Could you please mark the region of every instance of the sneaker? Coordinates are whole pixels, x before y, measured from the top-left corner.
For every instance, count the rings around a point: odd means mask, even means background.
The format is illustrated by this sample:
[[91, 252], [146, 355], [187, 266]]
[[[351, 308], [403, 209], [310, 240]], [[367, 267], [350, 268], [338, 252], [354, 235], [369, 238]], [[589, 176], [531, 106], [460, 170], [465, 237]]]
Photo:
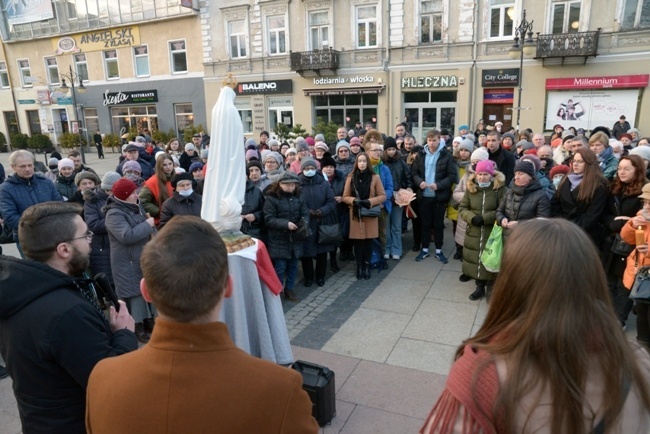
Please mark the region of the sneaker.
[[448, 259], [446, 258], [442, 252], [434, 254], [436, 259], [437, 259], [444, 264], [446, 264], [448, 263]]
[[400, 259], [400, 255], [392, 255], [392, 259], [394, 260], [398, 260]]
[[4, 366], [0, 366], [0, 379], [3, 379], [8, 377], [8, 372]]
[[383, 257], [386, 261], [387, 260], [390, 258], [390, 255], [388, 254], [384, 254]]
[[415, 261], [419, 262], [424, 260], [425, 259], [430, 256], [430, 253], [423, 250], [421, 250], [417, 257], [416, 256]]

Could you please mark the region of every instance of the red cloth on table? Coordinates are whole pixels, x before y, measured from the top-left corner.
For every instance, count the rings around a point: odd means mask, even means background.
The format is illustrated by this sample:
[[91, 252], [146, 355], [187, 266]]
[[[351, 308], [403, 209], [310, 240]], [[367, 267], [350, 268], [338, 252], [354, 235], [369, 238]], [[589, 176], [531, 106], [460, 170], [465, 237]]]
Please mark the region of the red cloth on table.
[[258, 244], [256, 265], [261, 280], [275, 295], [279, 295], [283, 288], [281, 283], [278, 278], [266, 247], [262, 241], [258, 240]]

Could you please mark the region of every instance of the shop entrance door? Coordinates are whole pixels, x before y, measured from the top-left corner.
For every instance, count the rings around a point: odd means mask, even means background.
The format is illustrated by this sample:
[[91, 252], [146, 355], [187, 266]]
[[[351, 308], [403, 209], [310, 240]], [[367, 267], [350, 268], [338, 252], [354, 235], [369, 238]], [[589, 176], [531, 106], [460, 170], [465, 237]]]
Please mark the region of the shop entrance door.
[[432, 129], [447, 129], [453, 136], [455, 129], [455, 112], [456, 106], [452, 103], [405, 103], [404, 107], [405, 113], [405, 119], [411, 126], [411, 132], [415, 138], [417, 143], [422, 144], [426, 142], [425, 138], [428, 131]]
[[511, 105], [503, 104], [484, 104], [483, 111], [483, 119], [485, 125], [493, 125], [499, 121], [503, 123], [503, 127], [502, 131], [506, 131], [512, 125], [512, 121], [513, 111]]

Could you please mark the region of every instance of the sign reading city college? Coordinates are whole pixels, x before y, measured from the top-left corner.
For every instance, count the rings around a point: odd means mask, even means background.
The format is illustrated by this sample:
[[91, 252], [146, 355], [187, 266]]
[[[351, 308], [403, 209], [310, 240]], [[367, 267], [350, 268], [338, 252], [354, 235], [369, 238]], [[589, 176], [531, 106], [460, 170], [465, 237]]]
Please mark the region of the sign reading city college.
[[519, 68], [511, 68], [509, 69], [487, 69], [482, 71], [482, 87], [491, 87], [514, 86], [519, 86], [520, 72]]
[[110, 93], [107, 89], [104, 94], [103, 103], [104, 106], [121, 105], [136, 104], [143, 103], [158, 102], [157, 90], [150, 90], [130, 92], [118, 92]]
[[139, 27], [135, 26], [127, 26], [123, 27], [110, 29], [76, 34], [56, 39], [53, 39], [54, 48], [57, 55], [69, 53], [98, 51], [129, 46], [140, 45]]
[[458, 78], [454, 75], [450, 76], [429, 76], [407, 77], [403, 77], [401, 81], [401, 88], [430, 88], [453, 87], [458, 87]]
[[292, 93], [292, 80], [276, 80], [272, 81], [248, 82], [239, 83], [235, 89], [235, 93], [238, 95], [257, 94], [286, 93]]

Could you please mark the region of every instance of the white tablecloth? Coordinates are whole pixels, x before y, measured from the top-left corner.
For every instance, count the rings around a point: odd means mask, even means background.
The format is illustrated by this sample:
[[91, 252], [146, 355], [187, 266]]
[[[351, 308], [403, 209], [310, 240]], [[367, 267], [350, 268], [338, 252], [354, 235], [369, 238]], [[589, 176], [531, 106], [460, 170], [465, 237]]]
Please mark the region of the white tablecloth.
[[280, 364], [289, 364], [294, 362], [280, 296], [274, 295], [261, 280], [258, 273], [255, 261], [240, 254], [228, 254], [229, 273], [233, 280], [233, 291], [231, 297], [224, 300], [220, 316], [221, 320], [227, 324], [231, 337], [236, 345], [251, 355]]

